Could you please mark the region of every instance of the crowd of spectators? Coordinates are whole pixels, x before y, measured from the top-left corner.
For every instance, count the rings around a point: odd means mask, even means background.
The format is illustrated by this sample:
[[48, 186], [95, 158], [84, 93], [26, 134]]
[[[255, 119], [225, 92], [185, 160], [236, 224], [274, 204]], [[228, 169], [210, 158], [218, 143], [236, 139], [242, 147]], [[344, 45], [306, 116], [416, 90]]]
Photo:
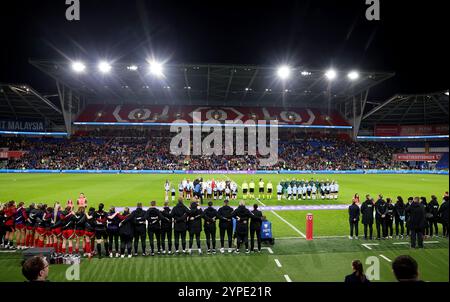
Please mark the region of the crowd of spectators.
[[391, 147], [383, 143], [365, 142], [356, 142], [344, 137], [330, 135], [324, 136], [297, 135], [293, 136], [285, 135], [280, 136], [278, 147], [278, 161], [276, 165], [268, 167], [264, 167], [259, 164], [259, 155], [213, 155], [209, 156], [201, 155], [173, 155], [170, 151], [170, 141], [175, 134], [148, 130], [127, 130], [121, 131], [99, 130], [94, 132], [79, 132], [70, 139], [32, 138], [14, 138], [2, 140], [0, 148], [7, 148], [12, 151], [26, 151], [20, 159], [10, 159], [5, 166], [10, 169], [112, 170], [141, 170], [145, 169], [154, 170], [178, 169], [195, 170], [283, 170], [341, 170], [370, 169], [404, 169], [408, 168], [405, 163], [397, 162], [392, 159], [394, 153], [401, 153], [405, 150]]

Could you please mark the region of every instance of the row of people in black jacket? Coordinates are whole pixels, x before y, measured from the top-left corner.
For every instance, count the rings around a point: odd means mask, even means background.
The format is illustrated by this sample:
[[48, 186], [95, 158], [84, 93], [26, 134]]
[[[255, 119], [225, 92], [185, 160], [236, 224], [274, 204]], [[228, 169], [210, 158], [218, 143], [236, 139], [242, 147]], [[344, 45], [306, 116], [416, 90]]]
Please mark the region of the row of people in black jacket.
[[[436, 196], [432, 195], [429, 203], [425, 197], [409, 197], [407, 203], [404, 202], [401, 196], [398, 196], [395, 205], [390, 198], [384, 200], [382, 195], [379, 195], [376, 203], [370, 195], [366, 195], [366, 199], [359, 208], [355, 200], [349, 208], [350, 238], [354, 238], [358, 236], [358, 226], [361, 215], [364, 228], [364, 239], [373, 239], [373, 225], [376, 224], [377, 239], [385, 239], [394, 237], [394, 223], [395, 225], [395, 235], [400, 238], [411, 235], [411, 230], [419, 228], [422, 229], [425, 236], [438, 236], [439, 232], [438, 224], [442, 224], [444, 237], [448, 237], [448, 192], [446, 192], [443, 198], [442, 204], [440, 206]], [[418, 223], [411, 214], [413, 209], [417, 207], [417, 203], [423, 213], [424, 220]]]
[[[124, 258], [126, 249], [130, 258], [134, 242], [134, 255], [138, 255], [139, 240], [141, 244], [142, 253], [145, 257], [147, 233], [150, 241], [150, 252], [152, 256], [156, 253], [172, 254], [172, 242], [174, 242], [175, 253], [184, 253], [191, 252], [195, 239], [198, 251], [202, 253], [200, 236], [201, 232], [205, 232], [207, 253], [216, 253], [216, 242], [217, 220], [219, 228], [221, 253], [225, 253], [225, 235], [227, 235], [228, 243], [228, 252], [232, 253], [233, 234], [237, 239], [236, 253], [240, 253], [240, 249], [243, 243], [247, 253], [254, 250], [255, 239], [257, 243], [257, 251], [261, 251], [261, 225], [263, 218], [262, 214], [255, 203], [253, 211], [248, 210], [242, 200], [236, 210], [228, 205], [228, 200], [224, 200], [224, 205], [217, 210], [213, 207], [213, 203], [209, 202], [205, 210], [200, 209], [196, 202], [191, 203], [190, 208], [185, 206], [181, 197], [177, 205], [170, 209], [167, 202], [162, 210], [157, 209], [155, 201], [151, 203], [151, 207], [147, 210], [142, 209], [142, 204], [138, 203], [137, 207], [132, 213], [126, 207], [124, 212], [115, 216], [110, 216], [109, 219], [116, 219], [121, 243], [121, 254]], [[189, 234], [189, 250], [187, 250], [186, 234]], [[233, 219], [236, 219], [235, 235], [233, 233]], [[250, 234], [250, 250], [249, 247], [249, 232]]]

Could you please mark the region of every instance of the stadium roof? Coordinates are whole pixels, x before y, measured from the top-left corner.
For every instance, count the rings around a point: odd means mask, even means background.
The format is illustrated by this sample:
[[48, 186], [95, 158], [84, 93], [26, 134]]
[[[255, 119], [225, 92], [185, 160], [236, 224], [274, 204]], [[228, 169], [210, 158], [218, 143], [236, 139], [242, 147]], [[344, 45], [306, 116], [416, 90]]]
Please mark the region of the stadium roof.
[[44, 120], [52, 127], [64, 125], [64, 119], [62, 111], [60, 107], [46, 97], [41, 95], [28, 85], [22, 84], [12, 84], [0, 83], [0, 118], [5, 119], [23, 119]]
[[[346, 101], [354, 95], [361, 93], [393, 76], [391, 72], [359, 72], [359, 78], [352, 81], [347, 77], [350, 70], [337, 70], [338, 74], [336, 80], [330, 81], [325, 77], [325, 70], [318, 70], [303, 68], [291, 68], [291, 77], [283, 82], [277, 75], [277, 67], [238, 65], [200, 64], [170, 64], [164, 65], [164, 77], [158, 78], [148, 73], [148, 63], [138, 65], [122, 63], [112, 63], [112, 71], [108, 74], [101, 74], [98, 70], [97, 63], [85, 63], [86, 69], [83, 73], [77, 73], [73, 71], [71, 62], [61, 62], [30, 60], [33, 65], [51, 77], [60, 84], [64, 85], [88, 103], [107, 103], [123, 104], [127, 103], [142, 104], [156, 104], [231, 105], [259, 105], [310, 106], [319, 107], [331, 102], [335, 104]], [[130, 66], [138, 67], [138, 70], [130, 70]]]
[[407, 124], [411, 125], [426, 124], [448, 124], [449, 114], [449, 100], [448, 91], [447, 91], [418, 95], [396, 95], [365, 113], [362, 119], [363, 127], [372, 126], [376, 124]]

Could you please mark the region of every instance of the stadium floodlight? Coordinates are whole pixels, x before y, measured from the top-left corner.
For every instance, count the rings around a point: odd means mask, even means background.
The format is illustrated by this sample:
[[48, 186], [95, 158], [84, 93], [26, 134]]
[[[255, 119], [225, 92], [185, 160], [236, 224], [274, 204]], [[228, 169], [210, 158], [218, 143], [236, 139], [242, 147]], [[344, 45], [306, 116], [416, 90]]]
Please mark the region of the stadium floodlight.
[[359, 73], [356, 71], [352, 71], [348, 73], [348, 78], [352, 81], [357, 80], [359, 77]]
[[154, 75], [154, 76], [161, 77], [163, 76], [163, 65], [160, 63], [155, 61], [151, 61], [149, 64], [149, 69], [150, 73]]
[[449, 96], [449, 91], [448, 91], [444, 93], [446, 94], [445, 95]]
[[138, 66], [136, 65], [129, 65], [131, 66], [127, 66], [127, 69], [131, 71], [137, 71], [138, 70]]
[[86, 67], [85, 64], [79, 61], [75, 61], [77, 62], [73, 62], [71, 68], [72, 66], [72, 70], [77, 73], [81, 73], [85, 71]]
[[337, 76], [337, 72], [333, 69], [329, 69], [325, 74], [326, 78], [331, 81], [332, 80], [334, 80]]
[[110, 72], [112, 68], [112, 67], [109, 63], [105, 61], [102, 61], [98, 64], [98, 68], [100, 72], [105, 74]]
[[289, 78], [291, 74], [291, 70], [289, 66], [283, 65], [284, 66], [280, 66], [277, 71], [277, 74], [280, 79], [285, 80]]

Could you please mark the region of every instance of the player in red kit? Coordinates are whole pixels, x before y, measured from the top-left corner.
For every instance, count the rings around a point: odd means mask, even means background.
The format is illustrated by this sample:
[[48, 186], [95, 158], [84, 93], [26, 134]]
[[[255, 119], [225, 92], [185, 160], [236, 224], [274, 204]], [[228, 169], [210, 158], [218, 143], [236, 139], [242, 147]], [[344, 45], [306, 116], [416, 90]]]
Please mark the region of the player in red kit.
[[4, 240], [4, 247], [10, 249], [15, 249], [13, 241], [14, 239], [15, 221], [17, 213], [17, 210], [16, 205], [14, 201], [10, 201], [7, 205], [5, 210], [4, 211], [5, 220], [4, 225], [4, 229], [6, 232]]
[[25, 207], [24, 206], [24, 202], [20, 202], [18, 205], [16, 218], [15, 220], [16, 240], [17, 248], [20, 249], [24, 249], [26, 244], [26, 219], [28, 218]]
[[67, 208], [61, 213], [60, 219], [61, 217], [62, 227], [62, 236], [63, 240], [62, 247], [62, 252], [65, 253], [66, 251], [67, 246], [70, 254], [74, 253], [73, 252], [73, 245], [72, 240], [75, 234], [75, 214], [72, 210], [70, 206], [65, 207]]
[[84, 207], [86, 209], [88, 202], [84, 194], [85, 193], [80, 193], [79, 198], [77, 200], [77, 206], [80, 207]]

